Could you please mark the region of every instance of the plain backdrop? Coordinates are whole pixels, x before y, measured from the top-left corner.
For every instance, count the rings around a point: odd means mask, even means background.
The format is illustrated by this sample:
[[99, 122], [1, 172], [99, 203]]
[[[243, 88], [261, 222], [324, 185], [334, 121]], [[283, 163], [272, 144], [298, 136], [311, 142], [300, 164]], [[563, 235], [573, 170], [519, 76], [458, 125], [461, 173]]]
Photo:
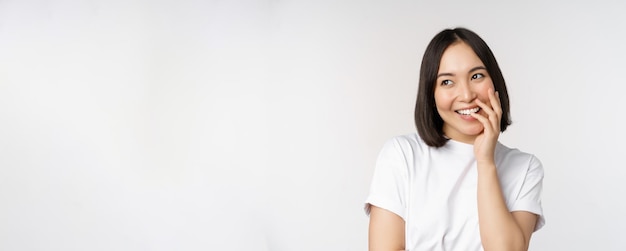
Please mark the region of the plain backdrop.
[[503, 71], [510, 93], [513, 124], [500, 138], [502, 143], [537, 155], [545, 167], [543, 206], [548, 224], [532, 237], [531, 250], [626, 250], [625, 227], [626, 157], [624, 122], [626, 37], [623, 1], [536, 1], [514, 2], [494, 1], [266, 1], [84, 0], [4, 0], [0, 2], [0, 250], [367, 250], [367, 218], [362, 210], [378, 151], [387, 138], [415, 131], [412, 118], [421, 57], [428, 42], [441, 29], [461, 26], [474, 30], [490, 45]]

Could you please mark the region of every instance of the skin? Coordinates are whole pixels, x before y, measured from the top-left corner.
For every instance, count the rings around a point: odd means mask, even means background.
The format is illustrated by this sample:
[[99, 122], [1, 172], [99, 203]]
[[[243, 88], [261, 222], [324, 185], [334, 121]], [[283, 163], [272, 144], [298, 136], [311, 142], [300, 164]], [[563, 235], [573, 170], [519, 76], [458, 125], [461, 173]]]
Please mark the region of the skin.
[[401, 250], [405, 250], [405, 222], [400, 216], [387, 210], [372, 205], [370, 208], [370, 217], [368, 246], [370, 251], [382, 251]]
[[482, 61], [478, 58], [470, 47], [464, 43], [455, 43], [445, 50], [440, 63], [439, 71], [434, 94], [437, 111], [444, 121], [443, 130], [445, 135], [454, 140], [469, 144], [473, 144], [475, 140], [484, 130], [484, 124], [473, 116], [467, 115], [462, 115], [456, 112], [465, 109], [481, 108], [478, 114], [484, 117], [487, 116], [486, 110], [481, 107], [478, 102], [487, 103], [489, 99], [489, 92], [493, 88], [493, 84]]
[[[484, 250], [528, 250], [529, 242], [537, 220], [537, 215], [523, 211], [509, 212], [502, 194], [495, 163], [495, 149], [500, 132], [500, 124], [502, 111], [498, 94], [494, 90], [493, 82], [487, 72], [483, 63], [468, 45], [462, 42], [457, 42], [448, 47], [444, 52], [441, 60], [434, 94], [437, 111], [444, 121], [443, 130], [446, 136], [453, 140], [473, 145], [477, 163], [478, 179], [477, 192], [479, 225], [480, 235]], [[370, 214], [369, 239], [369, 250], [405, 250], [405, 222], [401, 217], [384, 209], [372, 206]], [[459, 114], [459, 110], [471, 109], [480, 108], [478, 112], [465, 115]]]

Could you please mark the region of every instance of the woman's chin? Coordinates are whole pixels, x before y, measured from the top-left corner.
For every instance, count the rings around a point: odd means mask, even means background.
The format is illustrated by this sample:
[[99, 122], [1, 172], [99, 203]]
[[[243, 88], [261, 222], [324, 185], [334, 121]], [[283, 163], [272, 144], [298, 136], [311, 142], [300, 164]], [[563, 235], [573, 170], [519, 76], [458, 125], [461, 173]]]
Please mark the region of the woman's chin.
[[478, 126], [474, 126], [466, 128], [462, 131], [460, 132], [463, 134], [467, 136], [471, 136], [475, 137], [480, 135], [484, 131], [484, 127], [481, 125], [476, 125]]

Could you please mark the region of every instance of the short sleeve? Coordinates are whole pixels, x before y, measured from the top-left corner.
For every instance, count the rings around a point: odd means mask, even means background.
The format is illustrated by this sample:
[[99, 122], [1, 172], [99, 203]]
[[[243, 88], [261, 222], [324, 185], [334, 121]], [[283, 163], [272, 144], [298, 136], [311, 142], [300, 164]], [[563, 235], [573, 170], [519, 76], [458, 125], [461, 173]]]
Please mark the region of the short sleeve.
[[371, 182], [369, 194], [365, 202], [365, 211], [368, 216], [370, 212], [370, 206], [373, 205], [390, 211], [396, 214], [405, 220], [406, 196], [408, 185], [408, 174], [406, 158], [397, 139], [391, 139], [385, 143], [378, 156], [373, 177]]
[[537, 231], [545, 225], [545, 219], [542, 208], [541, 201], [542, 188], [544, 173], [542, 163], [533, 155], [529, 163], [529, 167], [518, 195], [510, 211], [527, 211], [535, 214], [539, 216], [534, 231]]

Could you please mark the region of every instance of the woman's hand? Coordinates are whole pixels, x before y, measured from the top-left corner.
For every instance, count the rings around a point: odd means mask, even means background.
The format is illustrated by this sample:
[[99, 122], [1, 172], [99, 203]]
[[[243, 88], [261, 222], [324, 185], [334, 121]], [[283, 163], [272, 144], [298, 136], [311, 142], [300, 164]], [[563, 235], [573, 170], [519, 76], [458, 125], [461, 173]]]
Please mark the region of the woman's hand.
[[495, 148], [500, 132], [500, 125], [502, 114], [500, 99], [498, 93], [488, 89], [488, 104], [483, 103], [481, 100], [477, 99], [476, 102], [481, 109], [487, 116], [476, 113], [470, 114], [483, 124], [484, 129], [482, 133], [478, 135], [474, 142], [474, 151], [476, 159], [478, 163], [495, 163]]

